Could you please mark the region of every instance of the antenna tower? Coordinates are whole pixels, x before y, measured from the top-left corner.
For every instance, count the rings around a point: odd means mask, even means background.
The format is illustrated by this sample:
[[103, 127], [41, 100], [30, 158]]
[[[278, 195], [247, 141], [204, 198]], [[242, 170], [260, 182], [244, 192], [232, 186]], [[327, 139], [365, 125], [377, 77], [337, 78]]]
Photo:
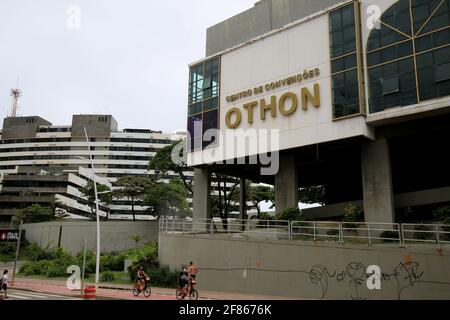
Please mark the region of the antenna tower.
[[11, 93], [10, 94], [12, 98], [11, 111], [9, 116], [12, 117], [17, 117], [17, 112], [19, 108], [18, 101], [19, 97], [23, 96], [21, 91], [18, 87], [18, 82], [17, 85], [15, 89], [11, 89]]

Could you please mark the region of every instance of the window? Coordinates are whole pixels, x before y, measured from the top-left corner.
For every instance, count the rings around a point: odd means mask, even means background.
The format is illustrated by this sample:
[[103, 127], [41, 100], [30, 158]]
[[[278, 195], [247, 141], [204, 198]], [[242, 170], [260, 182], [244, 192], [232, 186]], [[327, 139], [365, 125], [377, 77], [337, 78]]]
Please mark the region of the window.
[[[370, 35], [367, 46], [368, 53], [367, 55], [369, 80], [370, 103], [369, 111], [373, 113], [383, 111], [389, 108], [409, 105], [432, 99], [450, 95], [450, 0], [400, 0], [385, 12], [381, 18], [381, 30], [373, 29]], [[411, 11], [412, 15], [404, 13]]]
[[417, 64], [419, 80], [419, 93], [422, 100], [426, 100], [450, 95], [450, 47], [447, 47], [431, 51], [417, 56]]
[[447, 64], [438, 65], [435, 70], [435, 75], [436, 83], [437, 83], [445, 81], [450, 80], [450, 63], [445, 63]]
[[390, 78], [381, 80], [382, 84], [383, 91], [383, 95], [386, 95], [398, 92], [400, 91], [399, 82], [399, 78], [397, 76]]
[[[360, 31], [359, 26], [355, 27], [359, 16], [359, 4], [355, 2], [330, 12], [330, 49], [332, 74], [333, 94], [333, 114], [335, 119], [361, 113], [360, 98], [359, 94], [362, 83], [358, 80], [362, 78], [361, 53], [357, 44], [357, 35]], [[354, 12], [358, 12], [356, 16]]]
[[189, 86], [188, 126], [188, 131], [192, 140], [187, 140], [191, 145], [192, 150], [200, 148], [204, 148], [211, 143], [202, 143], [202, 133], [209, 129], [218, 129], [218, 124], [217, 117], [219, 106], [219, 78], [220, 56], [190, 67]]

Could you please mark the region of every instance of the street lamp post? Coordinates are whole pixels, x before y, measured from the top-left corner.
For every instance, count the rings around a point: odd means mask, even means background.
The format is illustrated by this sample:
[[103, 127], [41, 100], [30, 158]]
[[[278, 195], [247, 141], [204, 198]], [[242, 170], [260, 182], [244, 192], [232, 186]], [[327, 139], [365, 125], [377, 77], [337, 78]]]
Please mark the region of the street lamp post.
[[96, 260], [96, 265], [95, 284], [96, 290], [97, 292], [99, 281], [100, 259], [100, 226], [99, 209], [97, 187], [96, 179], [93, 160], [90, 145], [86, 127], [84, 127], [84, 130], [90, 158], [92, 175], [94, 187], [95, 199], [96, 214], [97, 224], [97, 237]]

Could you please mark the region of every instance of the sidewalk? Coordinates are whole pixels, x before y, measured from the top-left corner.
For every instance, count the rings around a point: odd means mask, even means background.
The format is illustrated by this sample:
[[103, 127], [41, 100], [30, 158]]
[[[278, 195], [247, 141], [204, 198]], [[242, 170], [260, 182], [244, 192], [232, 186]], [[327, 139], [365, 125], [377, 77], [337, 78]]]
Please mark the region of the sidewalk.
[[[100, 283], [97, 296], [106, 298], [136, 300], [152, 300], [152, 296], [155, 300], [175, 300], [175, 289], [161, 288], [152, 287], [152, 295], [150, 298], [145, 298], [141, 296], [135, 298], [132, 294], [130, 285]], [[29, 290], [64, 295], [75, 296], [80, 297], [80, 291], [73, 291], [67, 288], [65, 281], [57, 280], [16, 277], [14, 284], [9, 285], [12, 288]], [[209, 291], [204, 291], [199, 288], [199, 299], [222, 300], [286, 300], [291, 298], [273, 296], [251, 295], [237, 293], [233, 293]], [[91, 283], [85, 283], [85, 285], [94, 285]]]

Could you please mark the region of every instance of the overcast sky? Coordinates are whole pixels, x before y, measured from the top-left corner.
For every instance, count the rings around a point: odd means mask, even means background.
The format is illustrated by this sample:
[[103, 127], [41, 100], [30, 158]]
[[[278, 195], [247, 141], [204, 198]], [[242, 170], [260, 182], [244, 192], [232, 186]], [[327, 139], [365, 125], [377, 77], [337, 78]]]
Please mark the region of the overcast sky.
[[[0, 0], [0, 114], [2, 118], [8, 114], [11, 102], [10, 91], [19, 76], [19, 86], [23, 93], [20, 103], [19, 116], [39, 115], [56, 125], [69, 125], [73, 114], [101, 113], [113, 115], [119, 123], [119, 128], [148, 128], [170, 132], [186, 128], [188, 64], [204, 57], [205, 51], [206, 28], [253, 6], [255, 0], [36, 0]], [[77, 7], [82, 11], [78, 20]]]

